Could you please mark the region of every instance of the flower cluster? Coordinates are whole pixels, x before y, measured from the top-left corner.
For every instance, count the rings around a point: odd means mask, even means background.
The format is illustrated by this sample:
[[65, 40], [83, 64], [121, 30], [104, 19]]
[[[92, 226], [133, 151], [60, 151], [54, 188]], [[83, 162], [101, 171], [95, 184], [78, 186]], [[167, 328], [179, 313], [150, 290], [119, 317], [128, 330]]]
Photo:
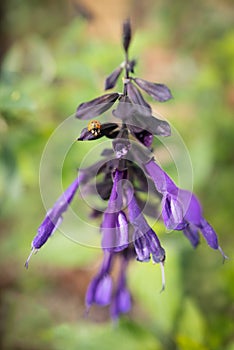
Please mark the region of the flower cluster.
[[[105, 91], [114, 88], [121, 74], [124, 73], [123, 82], [123, 92], [111, 92], [79, 105], [76, 112], [76, 118], [90, 120], [86, 128], [81, 131], [78, 141], [90, 141], [105, 137], [112, 139], [112, 148], [105, 150], [102, 154], [102, 159], [90, 167], [79, 170], [77, 177], [49, 211], [39, 228], [37, 234], [32, 243], [32, 250], [26, 262], [26, 268], [32, 254], [41, 248], [60, 224], [62, 216], [73, 199], [80, 185], [87, 184], [91, 179], [96, 178], [96, 189], [103, 202], [107, 202], [104, 212], [94, 209], [90, 217], [101, 217], [101, 227], [103, 256], [103, 261], [99, 271], [89, 285], [86, 296], [87, 311], [94, 303], [102, 306], [109, 305], [112, 318], [117, 319], [120, 314], [129, 312], [131, 306], [131, 295], [127, 286], [126, 270], [130, 260], [135, 259], [140, 262], [146, 262], [151, 261], [161, 267], [162, 277], [162, 290], [165, 286], [164, 266], [166, 255], [157, 235], [147, 222], [145, 214], [163, 220], [166, 228], [183, 232], [194, 247], [198, 245], [200, 238], [199, 232], [203, 235], [209, 246], [221, 252], [224, 258], [226, 257], [219, 245], [216, 233], [209, 223], [204, 219], [201, 206], [195, 195], [188, 191], [178, 188], [172, 180], [156, 162], [152, 152], [153, 135], [170, 136], [171, 131], [168, 123], [153, 116], [151, 107], [143, 96], [142, 91], [146, 93], [159, 102], [163, 102], [173, 98], [167, 86], [157, 83], [153, 83], [134, 76], [136, 60], [130, 60], [128, 55], [131, 38], [131, 27], [128, 19], [123, 26], [123, 44], [125, 59], [105, 80]], [[109, 123], [102, 123], [95, 119], [114, 106], [111, 119]], [[156, 196], [161, 204], [161, 216], [158, 215], [159, 207], [147, 202], [148, 191]], [[113, 265], [117, 259], [120, 262], [118, 276], [115, 282], [112, 276]]]

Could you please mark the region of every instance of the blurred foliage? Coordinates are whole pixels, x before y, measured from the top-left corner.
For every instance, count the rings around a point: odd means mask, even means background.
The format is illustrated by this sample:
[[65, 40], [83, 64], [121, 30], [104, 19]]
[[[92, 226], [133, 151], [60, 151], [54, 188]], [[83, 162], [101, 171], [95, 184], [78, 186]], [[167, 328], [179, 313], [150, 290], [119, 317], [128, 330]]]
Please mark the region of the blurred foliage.
[[[0, 223], [1, 238], [0, 348], [5, 349], [111, 349], [194, 350], [234, 350], [234, 287], [233, 282], [234, 267], [232, 259], [222, 266], [220, 255], [206, 247], [204, 240], [195, 252], [180, 233], [165, 233], [161, 227], [156, 228], [167, 251], [166, 275], [167, 279], [167, 290], [160, 295], [160, 274], [157, 267], [148, 264], [132, 263], [129, 270], [129, 282], [134, 300], [134, 309], [115, 326], [110, 323], [108, 310], [93, 307], [88, 318], [84, 318], [84, 297], [86, 288], [100, 261], [100, 252], [92, 248], [80, 246], [57, 233], [32, 261], [29, 271], [25, 271], [23, 265], [30, 247], [30, 243], [44, 213], [38, 180], [40, 161], [44, 147], [55, 129], [69, 116], [73, 114], [78, 104], [99, 95], [103, 87], [103, 80], [122, 60], [119, 36], [123, 15], [129, 12], [136, 31], [131, 52], [140, 61], [136, 70], [146, 79], [164, 82], [171, 87], [175, 99], [165, 105], [154, 105], [155, 109], [166, 117], [179, 131], [190, 153], [194, 171], [194, 186], [204, 206], [205, 215], [219, 233], [220, 242], [227, 255], [233, 256], [234, 237], [232, 233], [233, 223], [234, 124], [233, 119], [234, 95], [234, 52], [233, 1], [155, 1], [98, 1], [101, 13], [96, 12], [95, 4], [90, 1], [28, 1], [10, 0], [1, 2], [1, 20], [0, 133]], [[65, 159], [62, 176], [66, 187], [91, 145], [73, 143]], [[47, 181], [54, 183], [61, 181], [60, 164]], [[77, 120], [77, 129], [65, 137], [75, 139], [83, 127]], [[61, 139], [61, 145], [54, 151], [53, 164], [58, 161], [63, 143]], [[110, 14], [119, 13], [116, 26]], [[88, 227], [82, 225], [83, 234], [87, 235]], [[122, 13], [116, 11], [122, 8]]]

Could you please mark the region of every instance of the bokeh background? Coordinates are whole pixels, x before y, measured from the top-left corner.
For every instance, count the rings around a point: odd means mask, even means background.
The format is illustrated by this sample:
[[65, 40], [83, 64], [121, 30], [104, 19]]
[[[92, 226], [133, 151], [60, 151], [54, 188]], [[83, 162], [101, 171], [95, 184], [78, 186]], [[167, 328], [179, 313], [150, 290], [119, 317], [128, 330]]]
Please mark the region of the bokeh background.
[[[178, 350], [234, 350], [234, 275], [233, 252], [234, 241], [233, 226], [234, 197], [233, 193], [234, 157], [234, 84], [234, 13], [232, 0], [175, 0], [127, 0], [70, 0], [3, 0], [0, 6], [0, 62], [1, 66], [0, 87], [0, 280], [0, 348], [6, 350], [115, 349]], [[54, 130], [69, 116], [73, 114], [78, 104], [102, 94], [104, 78], [124, 59], [121, 48], [121, 22], [129, 15], [131, 19], [135, 36], [129, 53], [139, 61], [136, 71], [139, 77], [165, 83], [171, 88], [174, 99], [164, 105], [154, 104], [154, 108], [165, 117], [180, 133], [190, 153], [194, 174], [194, 190], [203, 203], [205, 215], [218, 232], [221, 246], [230, 258], [223, 266], [220, 254], [209, 248], [203, 240], [195, 251], [180, 233], [167, 233], [160, 227], [155, 227], [167, 252], [166, 276], [167, 284], [165, 292], [160, 294], [160, 274], [158, 266], [133, 262], [128, 271], [129, 284], [133, 297], [133, 310], [113, 326], [107, 308], [93, 308], [88, 318], [84, 316], [84, 301], [86, 288], [101, 262], [101, 251], [76, 244], [57, 232], [32, 260], [28, 271], [23, 267], [32, 239], [45, 213], [40, 195], [39, 174], [40, 161], [44, 147]], [[74, 143], [65, 160], [62, 172], [64, 186], [68, 185], [75, 175], [82, 158], [92, 145], [86, 143], [82, 144]], [[47, 179], [51, 185], [61, 180], [61, 168]], [[174, 177], [174, 168], [166, 164], [169, 174]], [[77, 120], [77, 137], [82, 128]], [[60, 151], [54, 152], [54, 165]], [[88, 234], [84, 224], [83, 235]]]

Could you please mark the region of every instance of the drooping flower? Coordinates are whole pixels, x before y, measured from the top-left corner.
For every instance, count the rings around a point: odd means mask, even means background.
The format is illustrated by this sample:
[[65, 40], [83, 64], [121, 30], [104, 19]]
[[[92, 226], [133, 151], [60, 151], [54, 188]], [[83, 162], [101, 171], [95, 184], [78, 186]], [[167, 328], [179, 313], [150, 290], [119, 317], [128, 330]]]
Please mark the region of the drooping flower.
[[110, 304], [111, 300], [112, 286], [112, 279], [110, 275], [111, 268], [112, 264], [113, 256], [111, 253], [106, 250], [104, 252], [104, 256], [101, 268], [97, 275], [94, 277], [89, 286], [86, 293], [86, 306], [88, 311], [90, 307], [94, 303], [98, 305], [103, 306]]
[[[217, 235], [212, 227], [203, 216], [201, 205], [195, 195], [189, 191], [180, 189], [158, 164], [154, 160], [152, 151], [154, 135], [166, 137], [170, 136], [171, 130], [169, 123], [154, 116], [150, 105], [142, 94], [141, 90], [157, 101], [164, 102], [172, 98], [172, 94], [167, 86], [163, 84], [150, 82], [134, 76], [136, 59], [129, 60], [129, 50], [132, 34], [130, 20], [124, 21], [122, 42], [124, 50], [125, 60], [106, 77], [105, 84], [105, 90], [112, 89], [123, 72], [123, 93], [115, 92], [109, 93], [80, 104], [76, 111], [76, 119], [89, 120], [88, 126], [81, 131], [78, 141], [92, 141], [105, 137], [111, 140], [112, 148], [104, 150], [101, 155], [102, 159], [86, 169], [79, 169], [79, 175], [48, 212], [38, 231], [32, 243], [32, 250], [25, 264], [26, 268], [32, 254], [43, 246], [59, 225], [65, 212], [73, 199], [81, 183], [85, 186], [85, 194], [99, 194], [103, 204], [103, 208], [93, 208], [89, 218], [98, 218], [102, 217], [100, 230], [102, 235], [101, 246], [103, 253], [103, 260], [100, 269], [89, 285], [86, 295], [87, 312], [93, 304], [104, 306], [109, 305], [112, 319], [116, 321], [120, 315], [130, 311], [132, 304], [132, 298], [127, 286], [127, 268], [130, 261], [134, 259], [141, 263], [150, 261], [161, 266], [162, 280], [162, 291], [165, 287], [164, 267], [166, 254], [157, 235], [147, 221], [145, 215], [149, 215], [155, 219], [159, 217], [159, 208], [161, 203], [161, 216], [166, 228], [183, 232], [194, 247], [198, 245], [201, 232], [210, 247], [217, 250], [226, 258], [218, 242]], [[103, 123], [95, 119], [112, 108], [110, 122]], [[114, 275], [113, 266], [117, 260], [120, 262], [117, 280]], [[152, 197], [157, 198], [153, 202]]]
[[76, 178], [72, 184], [68, 187], [55, 203], [53, 207], [47, 213], [41, 225], [39, 226], [37, 234], [33, 240], [31, 246], [31, 252], [25, 264], [26, 268], [28, 268], [28, 264], [32, 254], [39, 250], [46, 242], [49, 238], [62, 222], [62, 215], [67, 209], [77, 191], [79, 186], [83, 179], [83, 177], [81, 176]]
[[124, 254], [122, 254], [121, 259], [121, 264], [118, 278], [116, 290], [113, 296], [111, 304], [111, 311], [110, 309], [112, 319], [116, 321], [122, 313], [123, 314], [127, 313], [130, 311], [132, 304], [132, 298], [129, 290], [127, 286], [127, 278], [126, 273], [129, 261], [128, 255]]
[[161, 245], [159, 240], [156, 234], [149, 225], [145, 219], [141, 210], [137, 202], [132, 189], [129, 185], [126, 190], [127, 194], [128, 203], [129, 219], [130, 223], [133, 225], [134, 229], [133, 240], [136, 253], [138, 261], [147, 262], [149, 261], [151, 256], [154, 263], [160, 263], [162, 274], [162, 289], [166, 288], [165, 287], [164, 266], [165, 257], [165, 251]]
[[157, 190], [163, 195], [162, 200], [162, 215], [165, 225], [168, 229], [183, 230], [185, 235], [190, 241], [193, 246], [197, 246], [199, 240], [198, 231], [200, 231], [206, 240], [209, 246], [214, 249], [219, 249], [225, 259], [226, 258], [218, 242], [218, 238], [216, 233], [210, 224], [203, 217], [201, 205], [195, 195], [189, 191], [178, 188], [170, 178], [159, 166], [153, 159], [144, 165], [147, 172], [154, 182]]

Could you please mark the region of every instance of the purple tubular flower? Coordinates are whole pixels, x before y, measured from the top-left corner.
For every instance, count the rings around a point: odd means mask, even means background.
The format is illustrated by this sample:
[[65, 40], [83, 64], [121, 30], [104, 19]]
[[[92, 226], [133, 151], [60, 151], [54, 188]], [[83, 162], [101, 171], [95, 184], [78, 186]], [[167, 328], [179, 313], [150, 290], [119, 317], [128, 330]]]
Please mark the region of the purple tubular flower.
[[110, 304], [111, 300], [112, 286], [112, 280], [110, 274], [109, 274], [111, 269], [112, 261], [112, 254], [106, 250], [104, 252], [104, 256], [102, 265], [100, 270], [96, 276], [94, 277], [89, 286], [86, 293], [86, 306], [88, 311], [92, 304], [97, 304], [101, 306], [104, 306]]
[[120, 314], [126, 313], [130, 311], [132, 303], [131, 298], [130, 292], [127, 288], [126, 279], [126, 272], [128, 263], [128, 259], [126, 257], [122, 257], [120, 273], [119, 272], [119, 277], [117, 283], [117, 288], [111, 304], [111, 315], [112, 319], [116, 321], [119, 318]]
[[128, 224], [127, 219], [124, 213], [121, 209], [123, 205], [122, 188], [120, 183], [124, 176], [124, 172], [116, 169], [113, 181], [113, 185], [111, 193], [109, 200], [108, 206], [104, 214], [101, 230], [103, 235], [102, 242], [102, 248], [111, 251], [119, 251], [125, 249], [128, 245]]
[[162, 277], [163, 285], [162, 290], [165, 286], [164, 269], [163, 267], [165, 259], [165, 251], [161, 245], [159, 239], [155, 233], [150, 227], [145, 219], [137, 202], [132, 189], [129, 186], [126, 191], [127, 193], [128, 203], [129, 219], [134, 228], [134, 245], [137, 256], [137, 260], [144, 262], [149, 262], [150, 254], [152, 255], [152, 259], [154, 263], [160, 263], [161, 268], [162, 272]]
[[214, 249], [219, 249], [224, 258], [226, 257], [218, 243], [217, 234], [208, 222], [203, 218], [201, 205], [194, 194], [187, 190], [179, 189], [164, 171], [152, 160], [144, 165], [147, 172], [154, 182], [157, 190], [163, 195], [162, 204], [162, 216], [167, 229], [184, 230], [184, 234], [190, 241], [193, 246], [197, 246], [199, 240], [198, 231], [199, 229], [210, 247]]
[[147, 243], [148, 243], [146, 239], [145, 235], [142, 235], [141, 231], [135, 230], [133, 238], [134, 240], [134, 245], [137, 256], [137, 260], [141, 262], [146, 262], [150, 261], [150, 251], [149, 247]]
[[191, 225], [187, 225], [183, 230], [184, 235], [188, 238], [193, 247], [196, 248], [199, 243], [200, 243], [200, 239], [198, 230], [194, 225], [190, 224]]
[[120, 211], [117, 216], [116, 223], [116, 237], [117, 243], [116, 241], [114, 251], [116, 252], [121, 251], [128, 247], [129, 243], [128, 236], [128, 222], [125, 213], [122, 211]]
[[153, 141], [153, 137], [152, 133], [148, 132], [150, 131], [144, 130], [139, 131], [141, 132], [133, 132], [134, 136], [145, 146], [149, 148], [150, 147], [152, 146]]
[[25, 267], [28, 268], [28, 264], [31, 257], [33, 253], [40, 249], [46, 242], [49, 238], [62, 222], [62, 215], [67, 209], [77, 191], [80, 184], [84, 179], [85, 175], [83, 174], [76, 178], [75, 180], [66, 190], [59, 198], [55, 203], [52, 209], [49, 210], [44, 219], [41, 225], [39, 226], [37, 235], [35, 237], [32, 242], [32, 249], [30, 254], [27, 260], [26, 259]]

